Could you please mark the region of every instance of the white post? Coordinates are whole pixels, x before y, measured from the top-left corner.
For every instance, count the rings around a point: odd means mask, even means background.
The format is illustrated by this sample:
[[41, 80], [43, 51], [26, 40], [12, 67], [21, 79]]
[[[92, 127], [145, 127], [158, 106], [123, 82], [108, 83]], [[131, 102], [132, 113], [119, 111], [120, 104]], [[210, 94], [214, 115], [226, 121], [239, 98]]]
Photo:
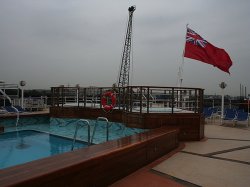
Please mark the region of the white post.
[[223, 120], [224, 114], [224, 89], [222, 89], [222, 91], [221, 98], [222, 96], [221, 105], [221, 125]]
[[229, 98], [229, 106], [230, 110], [232, 107], [231, 102], [231, 98]]
[[79, 91], [77, 87], [76, 94], [76, 102], [78, 105], [79, 99], [78, 101]]
[[79, 103], [79, 91], [80, 85], [78, 84], [76, 84], [75, 88], [76, 86], [76, 102], [78, 106]]
[[21, 106], [23, 109], [23, 105], [24, 95], [24, 90], [22, 86], [21, 89]]
[[249, 103], [250, 99], [249, 101], [250, 94], [248, 94], [248, 101], [247, 99], [248, 105], [248, 128], [249, 126]]
[[224, 116], [224, 90], [226, 87], [227, 86], [225, 82], [221, 82], [221, 84], [219, 84], [219, 85], [222, 90], [222, 95], [221, 93], [222, 98], [221, 103], [221, 124], [222, 124]]
[[[6, 105], [6, 98], [4, 96], [4, 108]], [[5, 90], [4, 88], [4, 92], [5, 94]], [[11, 103], [10, 102], [10, 104], [11, 104]]]
[[26, 82], [24, 81], [20, 81], [21, 91], [21, 106], [23, 109], [24, 105], [23, 104], [25, 103], [23, 102], [24, 100], [24, 87], [26, 84]]

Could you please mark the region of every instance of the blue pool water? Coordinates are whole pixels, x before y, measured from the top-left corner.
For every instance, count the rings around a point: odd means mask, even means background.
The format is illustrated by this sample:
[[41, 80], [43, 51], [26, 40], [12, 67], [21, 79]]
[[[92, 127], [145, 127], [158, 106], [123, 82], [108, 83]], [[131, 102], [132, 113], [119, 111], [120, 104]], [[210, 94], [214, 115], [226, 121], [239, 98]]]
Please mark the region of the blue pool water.
[[[79, 119], [63, 118], [54, 118], [44, 117], [34, 117], [20, 118], [17, 128], [16, 125], [16, 119], [0, 119], [0, 124], [5, 127], [5, 133], [0, 134], [0, 169], [8, 167], [49, 156], [66, 152], [71, 150], [72, 141], [77, 123]], [[124, 124], [120, 123], [109, 122], [109, 140], [118, 139], [122, 137], [144, 132], [146, 130], [135, 128], [127, 128]], [[95, 135], [93, 138], [93, 144], [98, 144], [106, 141], [106, 122], [100, 121], [96, 127]], [[75, 145], [74, 149], [78, 149], [86, 146], [86, 144], [78, 142], [87, 142], [88, 137], [87, 126], [83, 126], [79, 128], [76, 139], [78, 140]], [[90, 133], [93, 134], [93, 130], [97, 120], [88, 120], [90, 124]], [[35, 158], [31, 155], [37, 156]]]
[[[46, 133], [30, 130], [20, 130], [22, 131], [17, 131], [4, 133], [0, 134], [0, 147], [1, 151], [0, 158], [0, 169], [20, 164], [50, 156], [70, 151], [71, 150], [72, 140], [58, 136]], [[75, 144], [75, 149], [85, 147], [88, 145], [86, 143], [77, 141]]]

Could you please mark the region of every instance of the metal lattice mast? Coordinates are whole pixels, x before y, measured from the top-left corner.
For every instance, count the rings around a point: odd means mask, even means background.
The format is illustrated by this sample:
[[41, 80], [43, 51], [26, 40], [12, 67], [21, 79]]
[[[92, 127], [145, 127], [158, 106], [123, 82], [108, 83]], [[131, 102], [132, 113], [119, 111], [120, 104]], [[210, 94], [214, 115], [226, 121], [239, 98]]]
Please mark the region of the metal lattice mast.
[[118, 87], [124, 87], [129, 86], [129, 75], [130, 67], [131, 51], [131, 47], [132, 29], [132, 22], [133, 12], [134, 12], [136, 8], [135, 6], [132, 6], [128, 8], [129, 14], [129, 16], [127, 28], [125, 41], [123, 51], [121, 64], [119, 74]]

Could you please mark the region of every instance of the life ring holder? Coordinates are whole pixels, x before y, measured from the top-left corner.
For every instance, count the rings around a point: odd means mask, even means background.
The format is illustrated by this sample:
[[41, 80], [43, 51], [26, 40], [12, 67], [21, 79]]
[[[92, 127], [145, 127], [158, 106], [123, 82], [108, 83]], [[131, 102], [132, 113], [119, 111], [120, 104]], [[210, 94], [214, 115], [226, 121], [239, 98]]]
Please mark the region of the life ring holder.
[[[116, 95], [115, 93], [111, 91], [109, 91], [105, 92], [102, 96], [101, 101], [102, 108], [103, 108], [105, 112], [111, 112], [115, 106], [116, 104]], [[108, 104], [108, 97], [111, 101], [111, 104]]]

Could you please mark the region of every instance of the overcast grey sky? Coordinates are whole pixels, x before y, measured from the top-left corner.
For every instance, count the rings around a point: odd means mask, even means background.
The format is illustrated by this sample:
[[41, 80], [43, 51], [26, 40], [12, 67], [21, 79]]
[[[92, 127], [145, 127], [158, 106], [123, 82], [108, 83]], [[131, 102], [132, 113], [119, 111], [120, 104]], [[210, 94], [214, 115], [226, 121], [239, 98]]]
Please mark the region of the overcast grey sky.
[[176, 86], [178, 68], [181, 62], [187, 22], [189, 27], [198, 33], [209, 42], [218, 47], [227, 50], [233, 62], [230, 75], [208, 64], [185, 58], [183, 86], [204, 88], [206, 94], [221, 94], [218, 84], [222, 81], [227, 83], [226, 94], [239, 95], [240, 91], [240, 84], [246, 86], [250, 94], [250, 34], [250, 21], [249, 16], [250, 0], [174, 0], [132, 0], [128, 1], [122, 0], [16, 0], [0, 0], [0, 80], [10, 83], [18, 83], [21, 79], [27, 82], [27, 89], [48, 88], [64, 84], [87, 86], [110, 86], [116, 81], [121, 60], [121, 56], [128, 17], [128, 6], [136, 5], [133, 23], [133, 46], [132, 85]]

